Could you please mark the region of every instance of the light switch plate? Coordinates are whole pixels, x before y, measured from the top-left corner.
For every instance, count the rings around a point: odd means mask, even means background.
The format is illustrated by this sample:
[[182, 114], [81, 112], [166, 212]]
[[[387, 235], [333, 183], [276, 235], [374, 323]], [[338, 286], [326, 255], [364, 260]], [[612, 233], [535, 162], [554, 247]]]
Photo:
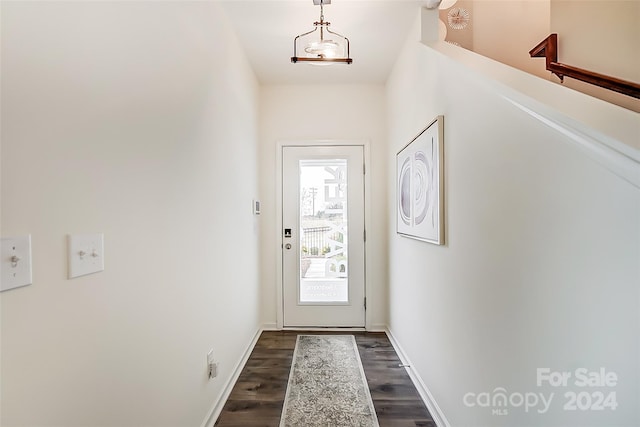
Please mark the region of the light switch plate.
[[102, 271], [104, 270], [104, 234], [85, 234], [83, 235], [68, 235], [68, 278], [70, 279]]
[[0, 264], [1, 276], [0, 291], [8, 290], [32, 284], [31, 235], [12, 238], [1, 238], [1, 260]]

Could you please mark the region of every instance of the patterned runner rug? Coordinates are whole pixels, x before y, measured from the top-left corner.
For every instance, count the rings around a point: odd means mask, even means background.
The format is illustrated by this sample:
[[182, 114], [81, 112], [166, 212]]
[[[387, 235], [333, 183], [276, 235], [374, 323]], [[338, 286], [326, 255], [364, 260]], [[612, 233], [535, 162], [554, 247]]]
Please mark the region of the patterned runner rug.
[[362, 366], [354, 335], [298, 335], [281, 418], [280, 427], [322, 426], [331, 427], [355, 426], [360, 427], [379, 427], [378, 421]]

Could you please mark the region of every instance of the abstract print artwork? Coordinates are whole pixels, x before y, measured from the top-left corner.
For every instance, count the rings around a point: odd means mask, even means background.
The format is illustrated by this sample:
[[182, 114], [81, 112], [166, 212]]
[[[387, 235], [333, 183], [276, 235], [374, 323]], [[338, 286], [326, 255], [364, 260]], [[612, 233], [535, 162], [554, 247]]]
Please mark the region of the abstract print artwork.
[[444, 244], [443, 161], [443, 116], [439, 116], [397, 154], [397, 232], [402, 235], [440, 245]]

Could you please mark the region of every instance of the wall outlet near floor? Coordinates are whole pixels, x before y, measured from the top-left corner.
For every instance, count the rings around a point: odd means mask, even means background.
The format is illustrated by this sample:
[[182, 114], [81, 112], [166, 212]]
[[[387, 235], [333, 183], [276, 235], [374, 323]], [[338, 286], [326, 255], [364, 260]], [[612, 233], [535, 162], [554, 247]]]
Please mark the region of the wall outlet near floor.
[[217, 377], [218, 371], [218, 362], [214, 362], [209, 365], [209, 378], [212, 379], [216, 377]]
[[207, 362], [209, 377], [211, 379], [217, 377], [218, 363], [214, 361], [213, 350], [212, 348], [208, 353], [207, 356]]

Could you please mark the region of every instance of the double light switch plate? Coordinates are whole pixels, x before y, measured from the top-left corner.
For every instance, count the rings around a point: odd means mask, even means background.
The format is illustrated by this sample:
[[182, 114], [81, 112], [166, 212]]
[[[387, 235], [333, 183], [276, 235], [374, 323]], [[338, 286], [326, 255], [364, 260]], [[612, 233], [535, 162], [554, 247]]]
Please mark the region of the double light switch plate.
[[83, 235], [68, 235], [68, 248], [69, 252], [68, 257], [68, 275], [69, 279], [102, 271], [104, 270], [104, 234], [87, 234]]

